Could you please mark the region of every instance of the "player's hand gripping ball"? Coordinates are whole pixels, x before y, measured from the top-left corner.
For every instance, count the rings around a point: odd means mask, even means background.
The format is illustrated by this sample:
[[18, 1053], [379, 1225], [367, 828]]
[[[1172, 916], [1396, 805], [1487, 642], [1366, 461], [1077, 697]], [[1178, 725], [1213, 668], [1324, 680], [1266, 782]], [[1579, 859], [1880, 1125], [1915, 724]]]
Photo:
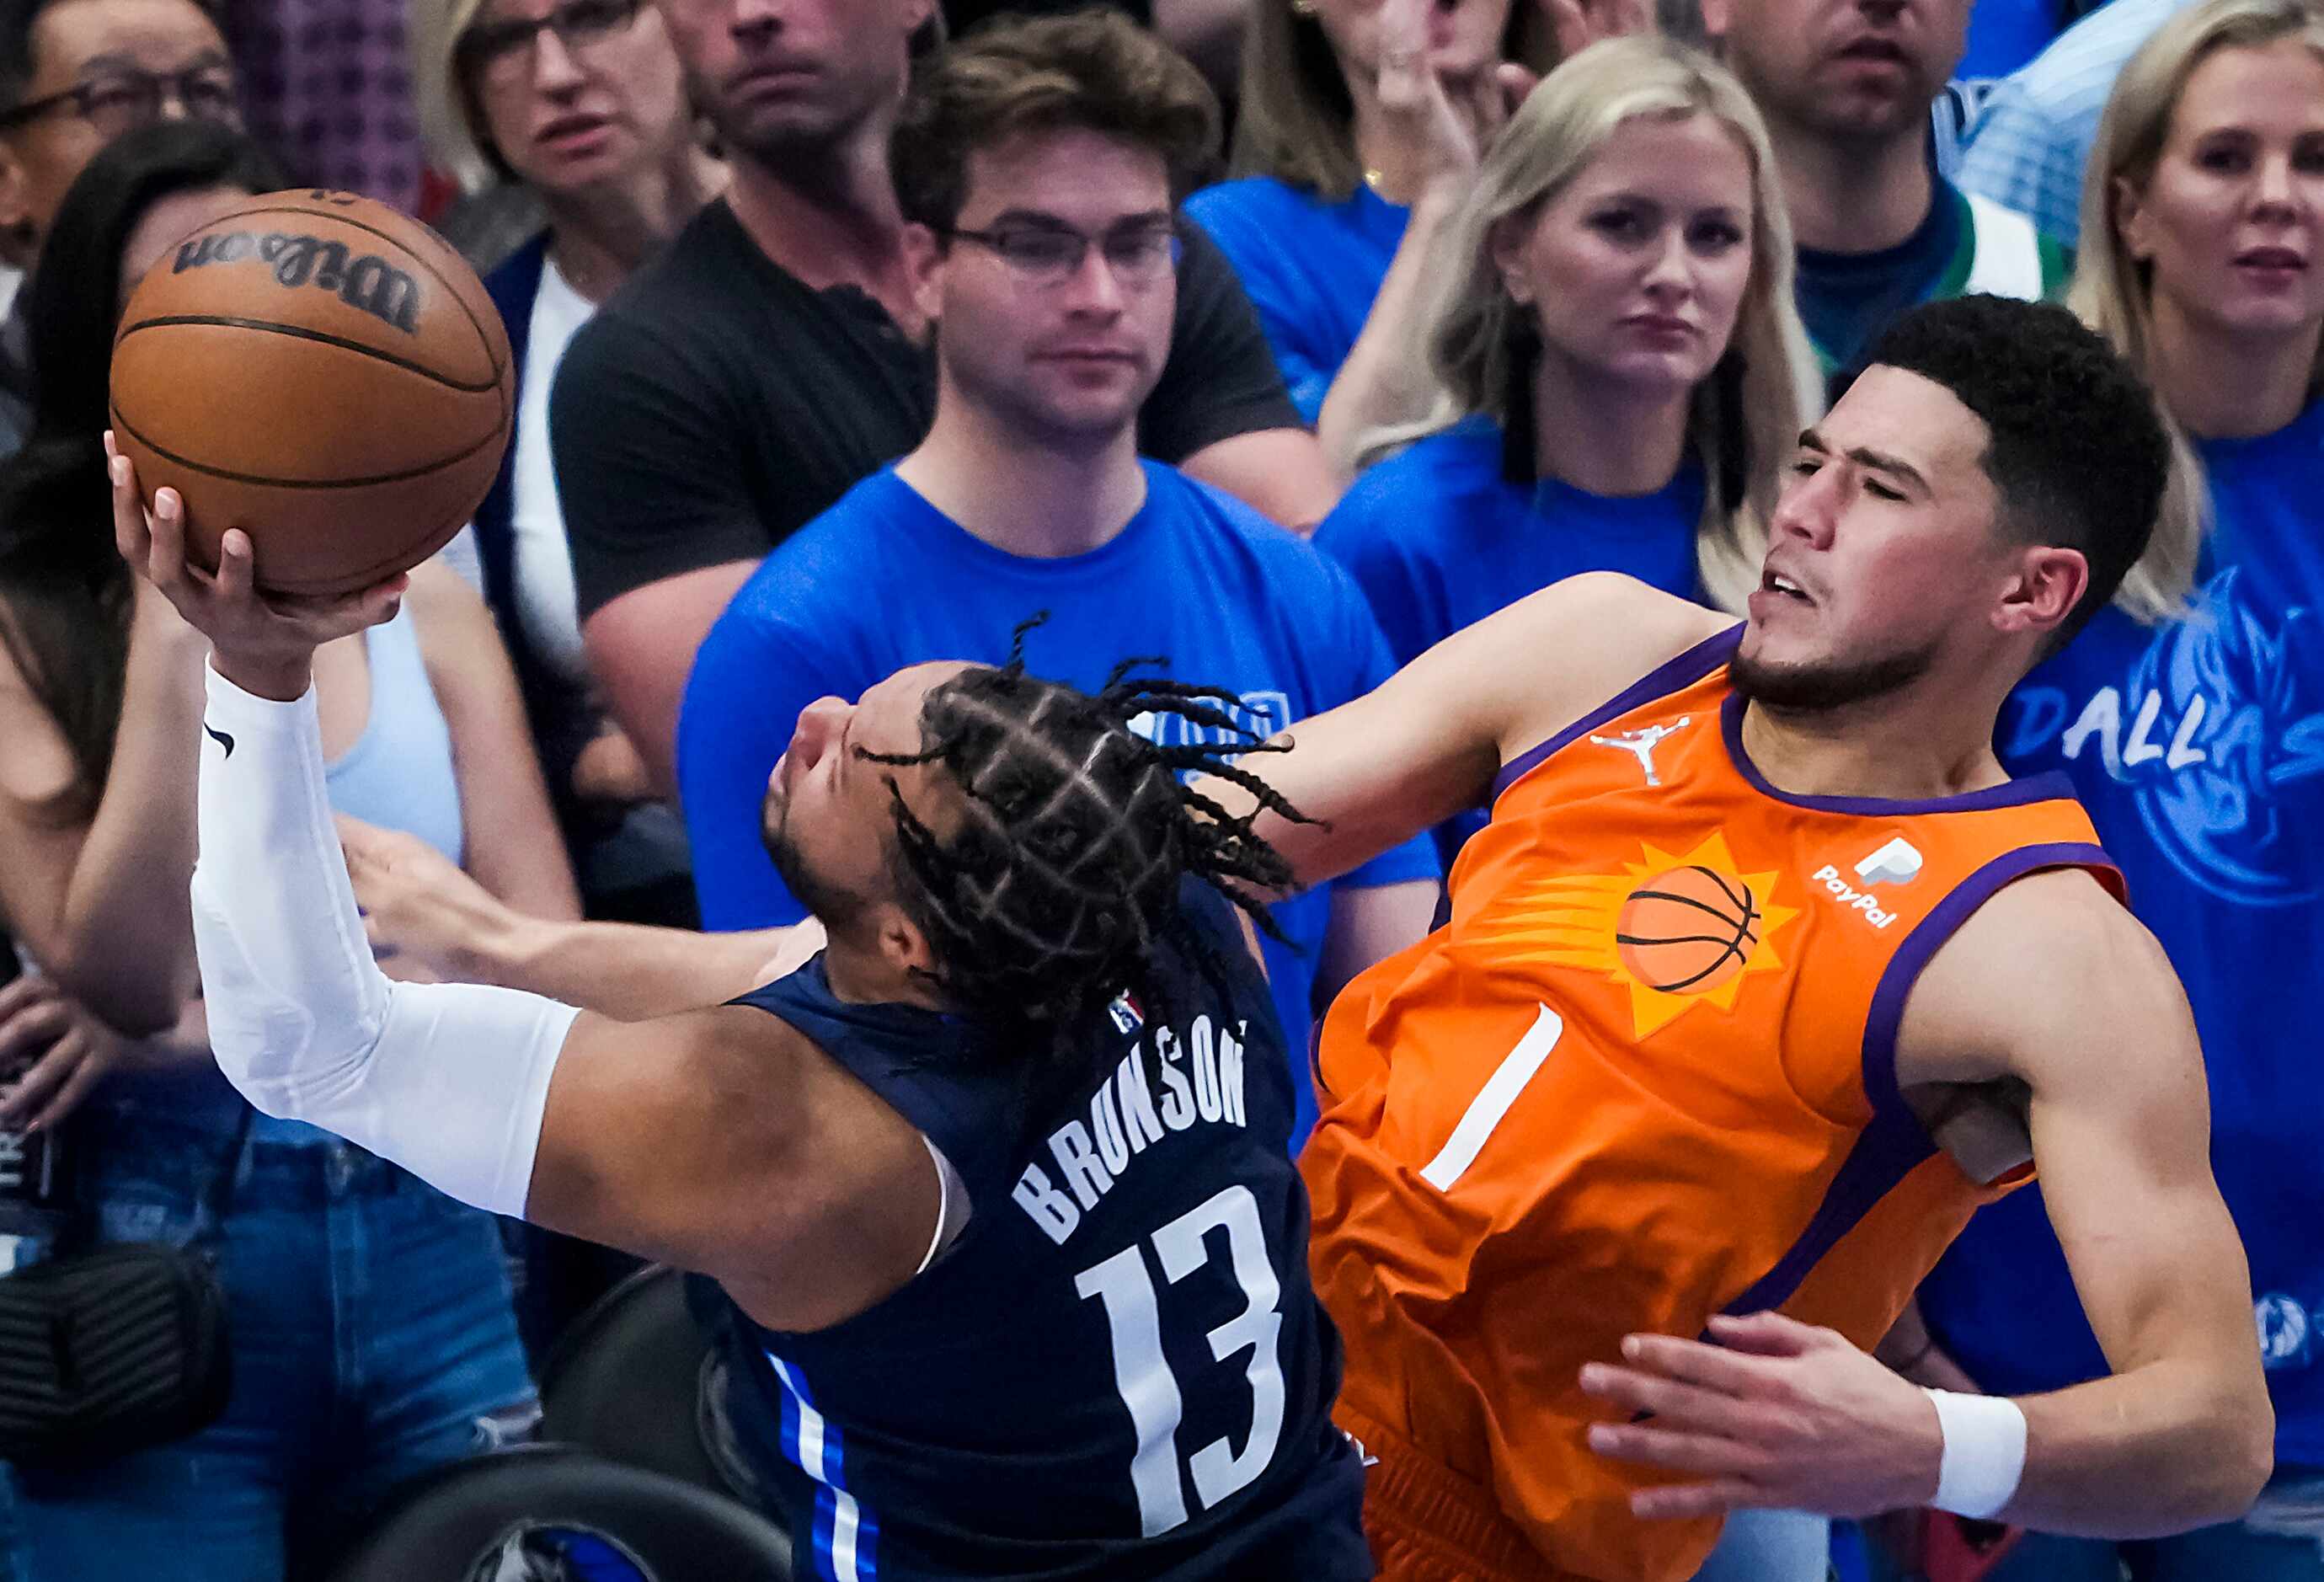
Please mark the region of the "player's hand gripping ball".
[[374, 201], [342, 192], [304, 190], [257, 196], [185, 237], [156, 264], [130, 298], [112, 349], [111, 424], [147, 500], [166, 485], [185, 500], [189, 559], [214, 570], [223, 532], [238, 526], [253, 537], [257, 585], [274, 594], [333, 595], [371, 587], [428, 559], [468, 522], [495, 477], [513, 426], [513, 363], [498, 313], [468, 264], [427, 227]]

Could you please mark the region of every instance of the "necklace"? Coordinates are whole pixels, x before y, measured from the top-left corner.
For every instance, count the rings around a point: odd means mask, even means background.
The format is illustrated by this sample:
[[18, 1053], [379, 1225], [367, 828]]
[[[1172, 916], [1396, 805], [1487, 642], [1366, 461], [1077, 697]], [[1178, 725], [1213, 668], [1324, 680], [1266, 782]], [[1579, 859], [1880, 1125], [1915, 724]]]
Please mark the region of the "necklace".
[[1387, 191], [1385, 172], [1377, 168], [1368, 167], [1362, 171], [1363, 182], [1371, 191], [1385, 201], [1392, 203], [1397, 201]]

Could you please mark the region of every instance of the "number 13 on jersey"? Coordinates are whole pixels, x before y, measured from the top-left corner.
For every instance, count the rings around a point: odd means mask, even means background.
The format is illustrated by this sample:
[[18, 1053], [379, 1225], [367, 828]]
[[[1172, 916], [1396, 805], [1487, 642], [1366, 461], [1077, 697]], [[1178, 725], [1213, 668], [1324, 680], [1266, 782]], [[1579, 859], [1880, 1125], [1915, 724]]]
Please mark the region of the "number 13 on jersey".
[[1150, 1240], [1166, 1281], [1174, 1284], [1212, 1260], [1211, 1231], [1223, 1230], [1231, 1272], [1246, 1299], [1243, 1312], [1206, 1334], [1212, 1355], [1222, 1365], [1246, 1350], [1245, 1375], [1251, 1400], [1251, 1421], [1240, 1452], [1225, 1436], [1194, 1451], [1182, 1472], [1176, 1439], [1184, 1410], [1179, 1383], [1165, 1357], [1156, 1293], [1141, 1244], [1133, 1244], [1076, 1276], [1080, 1296], [1102, 1300], [1110, 1329], [1115, 1382], [1135, 1431], [1137, 1447], [1130, 1469], [1145, 1538], [1168, 1532], [1189, 1520], [1185, 1490], [1188, 1476], [1203, 1509], [1214, 1508], [1258, 1478], [1272, 1460], [1283, 1426], [1286, 1399], [1279, 1354], [1280, 1290], [1256, 1201], [1248, 1187], [1228, 1187], [1156, 1232]]

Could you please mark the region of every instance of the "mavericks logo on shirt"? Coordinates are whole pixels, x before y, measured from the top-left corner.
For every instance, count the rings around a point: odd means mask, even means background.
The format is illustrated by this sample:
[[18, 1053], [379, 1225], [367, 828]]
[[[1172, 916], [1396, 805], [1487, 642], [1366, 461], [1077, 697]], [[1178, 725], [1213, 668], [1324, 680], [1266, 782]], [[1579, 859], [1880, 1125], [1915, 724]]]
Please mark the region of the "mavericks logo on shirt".
[[[1238, 702], [1220, 701], [1216, 706], [1254, 738], [1263, 740], [1288, 727], [1293, 721], [1289, 698], [1281, 690], [1264, 689], [1244, 692]], [[1228, 730], [1171, 715], [1159, 716], [1147, 712], [1130, 720], [1130, 731], [1161, 747], [1230, 745], [1235, 737]]]
[[[2116, 683], [2069, 689], [2036, 677], [2016, 691], [1997, 735], [2006, 760], [2063, 758], [2069, 767], [2096, 765], [2126, 791], [2151, 839], [2191, 885], [2245, 906], [2306, 904], [2324, 896], [2324, 865], [2302, 856], [2324, 779], [2324, 630], [2316, 609], [2271, 609], [2240, 569], [2229, 569], [2200, 591], [2190, 618], [2157, 628]], [[2128, 624], [2107, 611], [2100, 618]]]

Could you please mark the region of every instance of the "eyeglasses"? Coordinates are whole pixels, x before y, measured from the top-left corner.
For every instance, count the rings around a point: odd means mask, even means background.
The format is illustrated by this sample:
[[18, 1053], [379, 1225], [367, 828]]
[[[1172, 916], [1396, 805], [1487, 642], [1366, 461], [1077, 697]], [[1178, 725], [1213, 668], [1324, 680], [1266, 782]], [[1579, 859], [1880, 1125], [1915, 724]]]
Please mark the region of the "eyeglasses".
[[1117, 281], [1132, 288], [1151, 287], [1174, 273], [1183, 257], [1185, 245], [1175, 230], [1167, 226], [1138, 225], [1097, 238], [1062, 226], [1023, 226], [988, 230], [954, 229], [949, 236], [989, 249], [1025, 282], [1045, 289], [1059, 287], [1080, 273], [1092, 246], [1098, 248]]
[[214, 62], [177, 72], [156, 73], [127, 69], [115, 69], [57, 93], [25, 102], [0, 115], [0, 128], [15, 127], [67, 106], [106, 141], [161, 118], [165, 106], [173, 100], [187, 117], [240, 126], [240, 112], [231, 68]]
[[554, 32], [562, 47], [570, 53], [595, 45], [627, 30], [639, 14], [639, 0], [567, 0], [538, 21], [518, 19], [473, 25], [462, 34], [456, 51], [462, 65], [503, 83], [521, 76], [538, 36], [544, 31]]

